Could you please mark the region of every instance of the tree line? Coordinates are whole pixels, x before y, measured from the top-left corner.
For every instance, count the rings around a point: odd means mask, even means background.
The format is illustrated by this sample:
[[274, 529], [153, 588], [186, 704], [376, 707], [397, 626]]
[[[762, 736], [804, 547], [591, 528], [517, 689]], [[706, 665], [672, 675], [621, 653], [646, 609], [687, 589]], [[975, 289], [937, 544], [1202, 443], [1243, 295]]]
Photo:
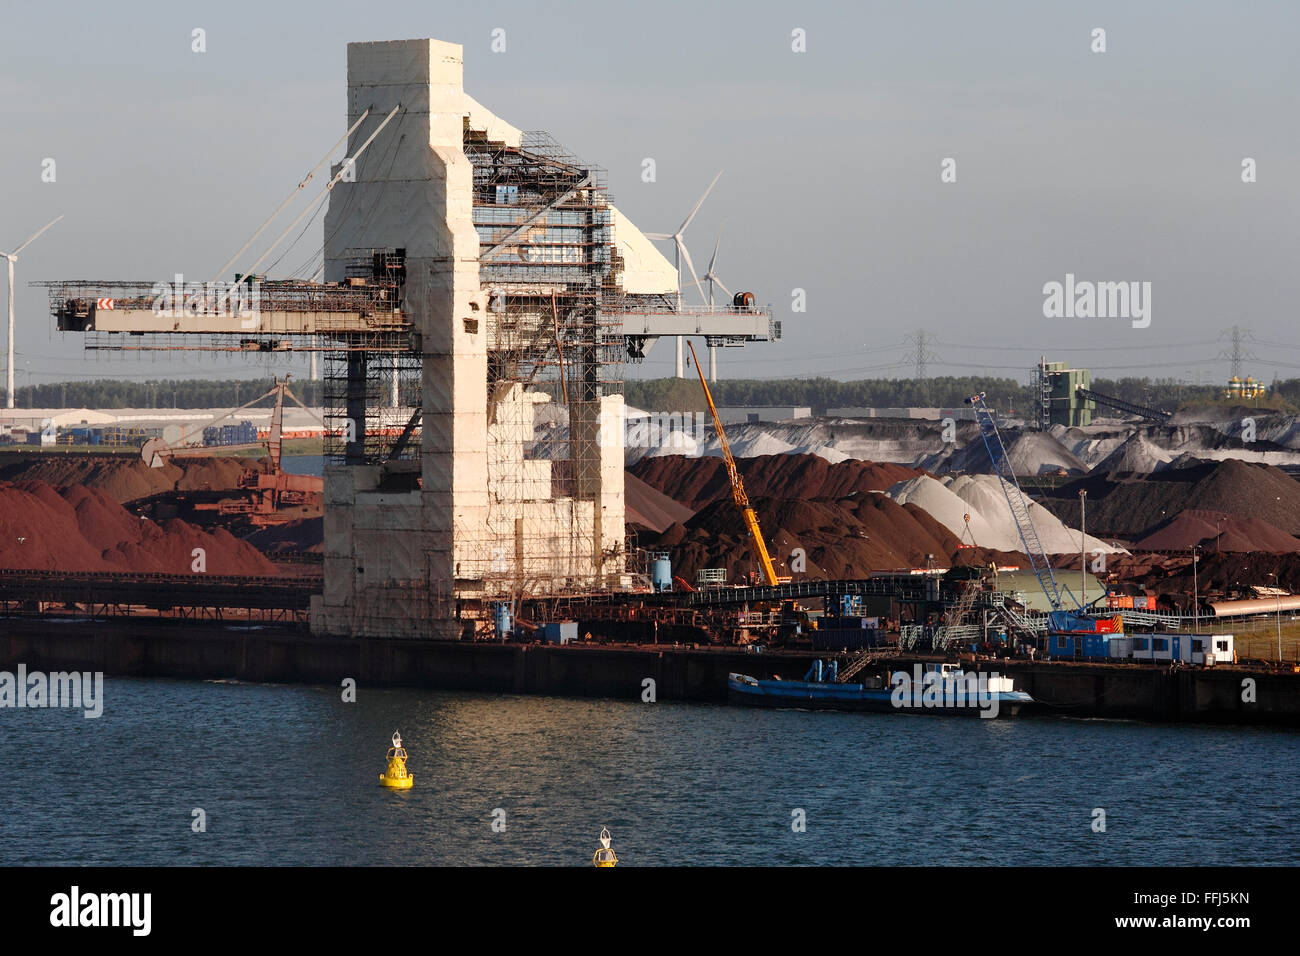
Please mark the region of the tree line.
[[[709, 384], [718, 406], [807, 406], [817, 415], [836, 407], [960, 407], [968, 396], [982, 390], [988, 406], [1020, 416], [1032, 414], [1036, 397], [1034, 388], [1011, 379], [962, 376], [919, 379], [874, 379], [847, 381], [825, 378], [761, 380], [729, 379]], [[270, 379], [160, 380], [139, 382], [108, 379], [49, 383], [16, 388], [16, 405], [21, 408], [235, 408], [270, 390], [275, 382]], [[1189, 385], [1172, 379], [1128, 378], [1092, 380], [1092, 389], [1130, 402], [1173, 410], [1187, 405], [1230, 404], [1221, 385]], [[623, 391], [630, 406], [657, 411], [704, 411], [707, 407], [697, 379], [660, 378], [626, 381]], [[1300, 378], [1275, 381], [1262, 399], [1235, 402], [1294, 412], [1300, 409]], [[323, 398], [321, 381], [293, 380], [292, 392], [308, 406], [320, 407]]]
[[[984, 392], [986, 404], [1002, 412], [1022, 416], [1031, 415], [1037, 400], [1036, 388], [1011, 379], [962, 376], [919, 379], [878, 379], [843, 381], [827, 378], [766, 380], [729, 379], [709, 384], [716, 403], [721, 406], [807, 406], [815, 416], [835, 407], [959, 407], [975, 392]], [[1091, 390], [1134, 403], [1172, 410], [1188, 405], [1256, 403], [1226, 399], [1222, 385], [1189, 385], [1174, 380], [1126, 377], [1118, 379], [1097, 378], [1091, 382]], [[698, 411], [708, 408], [697, 380], [666, 378], [627, 381], [623, 392], [630, 406], [659, 411]], [[1300, 378], [1273, 383], [1268, 395], [1258, 400], [1258, 406], [1293, 411], [1300, 407]]]
[[[135, 408], [210, 408], [223, 409], [240, 407], [274, 388], [273, 378], [251, 380], [163, 380], [136, 382], [107, 379], [48, 383], [15, 388], [15, 405], [20, 408], [77, 408], [106, 409]], [[307, 406], [318, 407], [322, 400], [322, 381], [294, 380], [290, 384], [290, 390]], [[272, 405], [274, 398], [268, 398], [259, 404]]]

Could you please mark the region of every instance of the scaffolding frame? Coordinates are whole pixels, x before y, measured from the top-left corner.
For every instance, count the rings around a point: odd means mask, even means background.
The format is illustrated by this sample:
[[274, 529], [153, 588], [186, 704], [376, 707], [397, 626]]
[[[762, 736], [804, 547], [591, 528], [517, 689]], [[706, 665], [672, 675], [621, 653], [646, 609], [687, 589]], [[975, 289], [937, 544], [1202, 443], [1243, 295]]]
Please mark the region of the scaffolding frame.
[[623, 393], [619, 369], [627, 354], [617, 314], [626, 308], [604, 170], [582, 162], [544, 132], [525, 132], [518, 147], [490, 140], [485, 134], [466, 128], [463, 148], [473, 167], [473, 223], [479, 239], [480, 287], [487, 296], [489, 472], [487, 536], [469, 544], [471, 565], [483, 569], [473, 588], [481, 594], [515, 603], [538, 593], [580, 593], [603, 587], [609, 574], [623, 574], [621, 514], [618, 545], [606, 547], [602, 530], [601, 449], [614, 438], [602, 417], [603, 399]]

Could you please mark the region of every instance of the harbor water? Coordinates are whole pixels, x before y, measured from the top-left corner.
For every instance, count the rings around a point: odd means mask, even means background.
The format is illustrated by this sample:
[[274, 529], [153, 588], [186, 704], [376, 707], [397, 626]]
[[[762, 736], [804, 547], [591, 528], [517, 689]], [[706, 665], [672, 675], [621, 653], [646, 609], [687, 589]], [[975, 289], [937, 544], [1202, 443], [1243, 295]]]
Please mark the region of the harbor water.
[[282, 459], [282, 468], [288, 473], [314, 476], [319, 477], [323, 475], [324, 455], [285, 455]]
[[[1295, 864], [1300, 857], [1300, 802], [1295, 799], [1300, 738], [1295, 731], [1036, 718], [997, 720], [743, 709], [719, 705], [576, 699], [358, 688], [356, 702], [344, 702], [341, 688], [109, 678], [105, 680], [103, 716], [88, 720], [79, 709], [0, 709], [0, 864], [311, 864], [589, 865], [602, 825], [610, 828], [621, 865], [1114, 865]], [[416, 785], [403, 793], [378, 786], [393, 731], [400, 730]]]

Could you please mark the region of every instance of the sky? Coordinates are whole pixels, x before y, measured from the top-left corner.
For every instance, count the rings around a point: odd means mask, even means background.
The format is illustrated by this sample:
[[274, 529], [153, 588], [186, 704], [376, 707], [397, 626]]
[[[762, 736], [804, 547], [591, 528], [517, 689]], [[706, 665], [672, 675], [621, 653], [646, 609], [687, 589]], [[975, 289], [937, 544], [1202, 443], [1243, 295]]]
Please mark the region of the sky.
[[[1228, 378], [1226, 328], [1246, 328], [1244, 373], [1266, 381], [1300, 375], [1295, 281], [1300, 192], [1300, 4], [1251, 2], [970, 2], [535, 3], [278, 3], [218, 2], [8, 3], [0, 23], [0, 251], [9, 251], [58, 214], [66, 217], [23, 252], [16, 265], [17, 384], [98, 378], [237, 377], [306, 372], [303, 360], [194, 357], [113, 358], [83, 353], [79, 335], [55, 333], [39, 279], [210, 279], [345, 131], [347, 41], [432, 37], [464, 44], [466, 91], [517, 128], [546, 131], [584, 160], [604, 168], [614, 203], [645, 231], [673, 232], [718, 170], [726, 170], [685, 236], [700, 272], [721, 235], [716, 271], [732, 291], [752, 291], [784, 325], [782, 342], [721, 351], [719, 377], [911, 377], [918, 333], [925, 333], [928, 374], [1027, 378], [1040, 355], [1092, 369], [1095, 377], [1139, 375], [1208, 383]], [[1077, 281], [1150, 283], [1150, 324], [1137, 328], [1129, 317], [1045, 317], [1044, 284]], [[310, 264], [322, 245], [322, 215], [313, 218], [270, 274], [283, 275]], [[627, 378], [672, 374], [673, 345], [665, 340]], [[206, 53], [192, 51], [193, 29], [205, 30]], [[955, 160], [955, 182], [941, 181], [944, 160]], [[642, 181], [644, 159], [655, 160], [655, 182]], [[493, 30], [504, 29], [505, 51], [492, 52]], [[45, 159], [55, 160], [55, 182], [42, 182]], [[1242, 182], [1245, 159], [1254, 159], [1255, 182]]]

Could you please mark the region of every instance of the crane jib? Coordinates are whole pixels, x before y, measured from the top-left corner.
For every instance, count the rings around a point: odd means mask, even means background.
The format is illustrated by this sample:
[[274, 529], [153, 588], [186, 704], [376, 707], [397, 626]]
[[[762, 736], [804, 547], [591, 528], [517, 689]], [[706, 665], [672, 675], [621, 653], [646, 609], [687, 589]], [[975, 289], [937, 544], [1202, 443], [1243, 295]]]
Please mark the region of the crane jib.
[[1033, 524], [1028, 505], [1008, 458], [991, 412], [984, 403], [982, 393], [967, 399], [975, 412], [980, 431], [995, 473], [998, 477], [1032, 570], [1054, 611], [1063, 611], [1062, 587], [1057, 582], [1049, 560]]
[[778, 582], [774, 566], [761, 533], [756, 515], [748, 500], [719, 416], [692, 343], [688, 343], [713, 421], [732, 489], [734, 501], [740, 510], [747, 530], [752, 537], [759, 564], [765, 583], [769, 586], [776, 586]]

